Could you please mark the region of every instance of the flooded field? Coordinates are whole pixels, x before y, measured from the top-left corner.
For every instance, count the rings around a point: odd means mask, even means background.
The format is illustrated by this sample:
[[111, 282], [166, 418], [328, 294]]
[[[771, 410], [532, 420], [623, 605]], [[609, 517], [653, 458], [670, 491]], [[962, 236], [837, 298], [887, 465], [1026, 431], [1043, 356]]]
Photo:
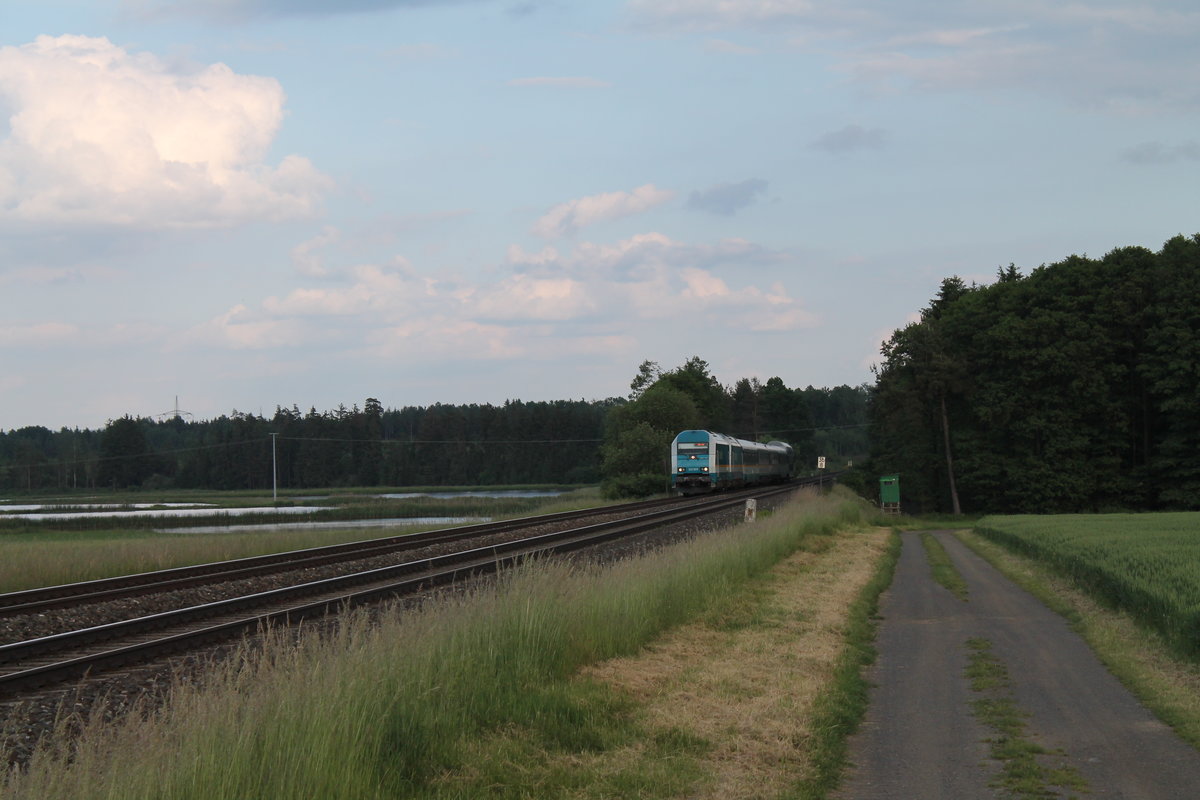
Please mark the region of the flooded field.
[[[275, 502], [270, 494], [230, 493], [199, 493], [189, 502], [186, 494], [116, 495], [114, 500], [102, 496], [52, 497], [36, 502], [0, 498], [0, 524], [17, 525], [33, 522], [35, 529], [48, 525], [74, 530], [120, 526], [165, 533], [206, 533], [302, 531], [449, 525], [488, 521], [498, 516], [526, 512], [569, 493], [569, 489], [519, 488], [459, 488], [443, 490], [422, 487], [407, 491], [386, 492], [352, 491], [282, 497]], [[319, 519], [292, 522], [284, 517], [320, 515]], [[183, 519], [196, 518], [191, 528]], [[239, 524], [236, 518], [249, 517]]]
[[[10, 514], [11, 506], [0, 506], [0, 519], [10, 516], [29, 521], [57, 521], [82, 519], [168, 517], [173, 518], [195, 516], [203, 517], [220, 516], [242, 516], [252, 514], [307, 514], [329, 509], [321, 506], [249, 507], [222, 508], [213, 504], [198, 507], [187, 504], [171, 504], [189, 506], [184, 508], [172, 507], [162, 507], [168, 504], [146, 504], [144, 508], [131, 509], [126, 505], [112, 506], [110, 510], [36, 511], [30, 513]], [[81, 506], [68, 506], [75, 510]], [[98, 505], [90, 508], [104, 508]]]
[[397, 517], [384, 519], [367, 519], [332, 521], [315, 521], [238, 525], [203, 526], [163, 529], [157, 530], [162, 533], [201, 534], [251, 532], [271, 532], [288, 530], [303, 531], [398, 527], [405, 526], [418, 526], [423, 527], [491, 522], [491, 517]]

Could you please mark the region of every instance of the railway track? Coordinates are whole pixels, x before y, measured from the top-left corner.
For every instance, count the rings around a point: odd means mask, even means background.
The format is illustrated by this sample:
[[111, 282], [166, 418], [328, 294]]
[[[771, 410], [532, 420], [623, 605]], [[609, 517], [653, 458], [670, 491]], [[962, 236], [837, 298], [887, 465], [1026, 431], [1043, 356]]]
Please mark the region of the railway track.
[[0, 617], [22, 614], [36, 614], [53, 609], [171, 591], [179, 589], [365, 559], [415, 549], [433, 544], [450, 543], [505, 533], [538, 524], [556, 524], [618, 513], [638, 513], [685, 503], [676, 497], [608, 507], [601, 507], [407, 534], [238, 559], [0, 594]]
[[[466, 578], [493, 573], [526, 559], [568, 552], [740, 507], [748, 497], [763, 498], [792, 491], [804, 482], [688, 503], [656, 501], [632, 506], [641, 513], [631, 518], [584, 525], [330, 578], [270, 590], [0, 646], [0, 696], [9, 696], [195, 648], [271, 626], [289, 625], [324, 616], [351, 607], [426, 591]], [[233, 571], [283, 568], [287, 562], [245, 564], [255, 558], [189, 569], [209, 571], [168, 577], [129, 576], [145, 580], [135, 585], [114, 585], [100, 591], [92, 584], [91, 590], [45, 597], [42, 602], [60, 605], [92, 601], [103, 590], [127, 594], [160, 591], [178, 581], [224, 580]], [[544, 523], [550, 517], [560, 522], [566, 518], [584, 519], [612, 508], [519, 520], [450, 531], [430, 532], [459, 540], [478, 537], [490, 531]], [[340, 553], [304, 551], [302, 558], [339, 558], [354, 550]], [[381, 546], [402, 549], [410, 537], [391, 537], [395, 540]], [[11, 603], [7, 608], [29, 608], [38, 601], [26, 598], [24, 603]], [[341, 545], [316, 551], [336, 550], [353, 546]]]

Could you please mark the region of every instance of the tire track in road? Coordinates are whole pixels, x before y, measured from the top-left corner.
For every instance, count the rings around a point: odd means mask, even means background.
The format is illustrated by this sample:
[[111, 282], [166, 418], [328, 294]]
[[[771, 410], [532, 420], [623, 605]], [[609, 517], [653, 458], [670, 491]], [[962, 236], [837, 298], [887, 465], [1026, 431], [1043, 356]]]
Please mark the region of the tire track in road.
[[882, 600], [877, 662], [868, 676], [874, 685], [866, 720], [849, 745], [852, 768], [838, 797], [851, 800], [952, 798], [956, 800], [1003, 797], [1004, 791], [989, 785], [998, 773], [998, 764], [989, 758], [985, 739], [991, 734], [970, 714], [971, 691], [964, 676], [967, 639], [985, 638], [1012, 675], [1011, 691], [1019, 707], [1029, 714], [1028, 735], [1047, 750], [1061, 751], [1090, 785], [1089, 797], [1147, 800], [1177, 800], [1200, 796], [1200, 755], [1145, 709], [1114, 679], [1067, 622], [1009, 580], [947, 532], [936, 533], [969, 587], [969, 602], [961, 602], [933, 580], [917, 534], [907, 532], [893, 584]]

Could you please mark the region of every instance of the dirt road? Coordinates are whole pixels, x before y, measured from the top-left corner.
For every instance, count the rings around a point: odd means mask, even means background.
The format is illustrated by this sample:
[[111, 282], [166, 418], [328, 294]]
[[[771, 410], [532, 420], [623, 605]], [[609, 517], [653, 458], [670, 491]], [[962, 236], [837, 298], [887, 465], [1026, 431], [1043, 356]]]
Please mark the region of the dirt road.
[[869, 678], [875, 686], [864, 726], [851, 741], [852, 768], [837, 796], [849, 800], [967, 800], [1014, 796], [999, 784], [1002, 764], [989, 755], [996, 731], [978, 719], [971, 706], [980, 696], [965, 675], [971, 649], [967, 641], [990, 643], [992, 656], [1007, 669], [1009, 681], [1004, 690], [1026, 716], [1024, 737], [1049, 752], [1037, 760], [1074, 773], [1085, 785], [1058, 787], [1050, 780], [1045, 796], [1171, 800], [1200, 797], [1200, 754], [1151, 715], [1112, 677], [1065, 621], [1003, 576], [947, 532], [935, 533], [968, 585], [970, 599], [964, 603], [934, 581], [918, 534], [907, 532], [893, 584], [882, 600], [878, 659]]

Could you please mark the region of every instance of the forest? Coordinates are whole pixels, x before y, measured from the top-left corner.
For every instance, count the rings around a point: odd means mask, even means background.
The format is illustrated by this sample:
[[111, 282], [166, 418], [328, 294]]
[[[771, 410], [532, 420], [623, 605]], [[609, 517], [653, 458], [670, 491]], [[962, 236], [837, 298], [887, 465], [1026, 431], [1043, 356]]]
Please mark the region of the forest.
[[1022, 274], [1013, 265], [999, 270], [994, 284], [969, 286], [957, 277], [947, 278], [917, 322], [895, 332], [884, 346], [871, 395], [871, 471], [876, 474], [899, 473], [904, 510], [973, 513], [1061, 513], [1115, 510], [1200, 509], [1200, 236], [1171, 238], [1158, 253], [1139, 247], [1117, 248], [1098, 260], [1078, 255]]
[[[747, 378], [726, 389], [708, 372], [707, 364], [697, 357], [678, 369], [664, 372], [648, 361], [633, 382], [629, 396], [604, 399], [418, 406], [387, 409], [377, 398], [367, 398], [363, 405], [303, 413], [295, 406], [277, 408], [271, 417], [237, 412], [200, 422], [177, 415], [156, 419], [128, 415], [110, 421], [102, 430], [29, 427], [0, 432], [0, 490], [10, 493], [144, 489], [270, 489], [274, 470], [280, 489], [368, 486], [486, 486], [544, 484], [620, 484], [620, 461], [605, 462], [605, 454], [616, 452], [625, 421], [643, 405], [638, 399], [655, 383], [664, 382], [652, 398], [674, 381], [687, 405], [681, 418], [655, 420], [669, 427], [681, 424], [707, 426], [746, 437], [785, 438], [807, 448], [826, 446], [832, 458], [841, 452], [866, 457], [866, 387], [788, 389], [778, 377], [763, 384]], [[662, 483], [667, 445], [678, 430], [669, 430], [651, 469]]]

